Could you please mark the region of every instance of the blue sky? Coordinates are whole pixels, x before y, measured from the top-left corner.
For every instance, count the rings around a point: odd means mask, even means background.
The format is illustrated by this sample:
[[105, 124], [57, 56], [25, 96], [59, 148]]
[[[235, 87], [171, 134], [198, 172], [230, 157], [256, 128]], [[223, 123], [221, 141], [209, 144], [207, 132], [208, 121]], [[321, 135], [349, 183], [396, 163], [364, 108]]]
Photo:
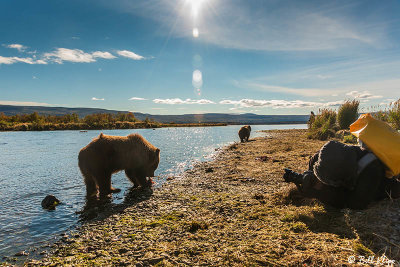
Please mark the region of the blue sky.
[[395, 0], [361, 1], [212, 0], [37, 0], [5, 0], [0, 2], [0, 104], [82, 107], [93, 107], [159, 114], [179, 114], [217, 112], [231, 113], [284, 114], [306, 114], [324, 107], [335, 108], [345, 99], [360, 99], [364, 111], [385, 107], [400, 96], [400, 2]]

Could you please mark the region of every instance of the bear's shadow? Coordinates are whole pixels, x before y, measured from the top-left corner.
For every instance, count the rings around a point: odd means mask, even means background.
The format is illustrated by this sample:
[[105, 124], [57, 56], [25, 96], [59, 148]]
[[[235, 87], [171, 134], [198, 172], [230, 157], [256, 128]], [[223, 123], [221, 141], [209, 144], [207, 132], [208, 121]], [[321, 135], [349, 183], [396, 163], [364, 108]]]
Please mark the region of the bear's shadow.
[[121, 213], [127, 208], [149, 199], [153, 194], [153, 188], [132, 187], [127, 190], [124, 199], [122, 203], [113, 203], [113, 197], [110, 195], [105, 197], [99, 198], [88, 198], [83, 208], [80, 212], [76, 212], [79, 214], [79, 222], [83, 223], [95, 220], [103, 220], [115, 214]]

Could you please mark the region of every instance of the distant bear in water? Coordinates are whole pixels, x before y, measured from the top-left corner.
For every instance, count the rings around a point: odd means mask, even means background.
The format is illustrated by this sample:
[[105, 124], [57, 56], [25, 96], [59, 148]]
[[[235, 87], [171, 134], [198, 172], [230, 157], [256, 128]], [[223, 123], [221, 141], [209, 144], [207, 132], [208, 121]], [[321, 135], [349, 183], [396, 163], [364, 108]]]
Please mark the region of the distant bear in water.
[[118, 192], [121, 190], [111, 187], [111, 175], [124, 169], [126, 175], [135, 186], [140, 186], [144, 187], [151, 186], [151, 180], [146, 180], [146, 177], [153, 177], [159, 163], [160, 150], [150, 143], [139, 134], [131, 134], [125, 137], [117, 136], [109, 136], [102, 133], [85, 147], [80, 150], [78, 158], [79, 163], [79, 167], [84, 178], [86, 186], [87, 197], [95, 196], [99, 190], [100, 196], [108, 195], [112, 192]]
[[239, 137], [242, 143], [245, 139], [247, 142], [250, 136], [251, 128], [249, 125], [248, 125], [241, 127], [241, 128], [238, 133]]

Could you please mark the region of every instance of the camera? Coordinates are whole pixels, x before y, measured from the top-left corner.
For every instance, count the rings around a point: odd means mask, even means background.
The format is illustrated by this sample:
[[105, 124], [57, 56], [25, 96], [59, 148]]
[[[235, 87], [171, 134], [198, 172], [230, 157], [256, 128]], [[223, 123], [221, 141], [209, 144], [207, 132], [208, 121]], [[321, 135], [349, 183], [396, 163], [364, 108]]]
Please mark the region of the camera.
[[292, 182], [297, 184], [301, 184], [303, 180], [303, 175], [295, 172], [290, 169], [286, 168], [284, 170], [285, 172], [283, 176], [284, 180], [288, 183]]

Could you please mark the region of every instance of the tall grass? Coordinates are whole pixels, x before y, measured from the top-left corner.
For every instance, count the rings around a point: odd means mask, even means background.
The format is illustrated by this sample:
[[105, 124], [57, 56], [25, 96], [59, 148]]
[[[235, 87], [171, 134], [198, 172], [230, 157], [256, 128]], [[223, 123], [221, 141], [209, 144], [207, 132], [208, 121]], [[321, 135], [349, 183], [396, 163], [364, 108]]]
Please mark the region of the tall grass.
[[[319, 110], [319, 114], [315, 115], [312, 113], [308, 122], [308, 138], [312, 139], [325, 140], [331, 137], [334, 137], [336, 132], [340, 129], [343, 130], [347, 130], [352, 123], [357, 120], [358, 116], [360, 100], [346, 100], [339, 108], [337, 114], [335, 110], [327, 109], [323, 109]], [[374, 108], [373, 109], [372, 115], [377, 119], [384, 121], [388, 123], [397, 130], [400, 130], [400, 99], [390, 104], [389, 108], [377, 111], [377, 106], [369, 108], [368, 109]], [[345, 137], [345, 134], [341, 137], [336, 136], [338, 138], [344, 138], [346, 142], [354, 143], [355, 139], [351, 136]]]
[[356, 121], [358, 117], [359, 107], [360, 102], [357, 100], [347, 100], [338, 108], [337, 119], [338, 125], [340, 129], [349, 129], [349, 127], [352, 123]]
[[392, 125], [396, 130], [400, 130], [400, 99], [391, 104], [391, 106], [388, 112], [388, 122], [392, 124]]
[[324, 109], [319, 110], [319, 114], [315, 116], [314, 122], [310, 125], [308, 136], [308, 138], [312, 139], [325, 140], [331, 137], [335, 136], [335, 131], [337, 130], [336, 123], [336, 119], [337, 115], [335, 110], [328, 109], [324, 108]]

